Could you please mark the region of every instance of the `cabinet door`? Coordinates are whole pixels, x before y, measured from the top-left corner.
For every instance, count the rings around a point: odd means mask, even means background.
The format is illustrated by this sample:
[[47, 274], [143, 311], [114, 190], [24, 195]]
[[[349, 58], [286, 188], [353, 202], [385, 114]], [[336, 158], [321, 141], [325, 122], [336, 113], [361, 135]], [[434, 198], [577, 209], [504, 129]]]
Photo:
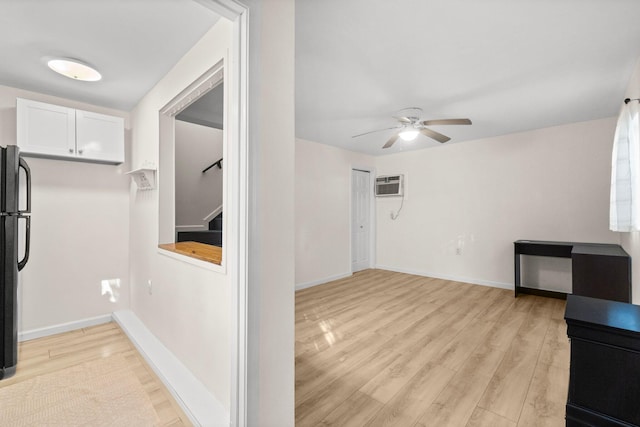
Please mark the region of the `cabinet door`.
[[16, 103], [17, 109], [17, 143], [22, 153], [50, 156], [75, 157], [75, 109], [18, 98]]
[[93, 160], [110, 163], [122, 163], [124, 160], [124, 121], [122, 118], [84, 111], [76, 110], [76, 137], [77, 155], [79, 159]]
[[572, 294], [621, 302], [631, 303], [631, 262], [630, 257], [618, 256], [595, 255], [580, 253], [582, 254], [574, 253], [572, 257]]

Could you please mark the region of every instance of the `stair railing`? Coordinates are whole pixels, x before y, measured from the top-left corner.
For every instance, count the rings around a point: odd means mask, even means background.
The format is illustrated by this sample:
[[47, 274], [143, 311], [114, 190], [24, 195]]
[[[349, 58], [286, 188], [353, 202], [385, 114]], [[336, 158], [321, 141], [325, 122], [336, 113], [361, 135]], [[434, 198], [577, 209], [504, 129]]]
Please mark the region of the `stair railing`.
[[205, 173], [210, 169], [215, 166], [218, 166], [219, 169], [222, 169], [222, 162], [223, 158], [220, 158], [220, 159], [209, 166], [202, 171], [202, 173]]

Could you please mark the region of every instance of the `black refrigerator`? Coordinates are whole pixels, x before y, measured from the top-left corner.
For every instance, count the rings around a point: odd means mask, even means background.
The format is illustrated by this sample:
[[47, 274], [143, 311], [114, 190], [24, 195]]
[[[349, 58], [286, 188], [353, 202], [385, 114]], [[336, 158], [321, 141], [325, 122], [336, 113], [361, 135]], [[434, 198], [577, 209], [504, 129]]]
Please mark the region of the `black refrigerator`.
[[[31, 175], [28, 165], [21, 157], [17, 146], [7, 146], [6, 148], [0, 147], [0, 380], [11, 376], [15, 374], [17, 362], [18, 292], [18, 272], [23, 269], [27, 262], [29, 254], [31, 197]], [[25, 249], [21, 255], [18, 247], [20, 230], [24, 230], [25, 237], [22, 241]], [[24, 220], [24, 226], [19, 225]], [[22, 168], [24, 173], [19, 172]]]

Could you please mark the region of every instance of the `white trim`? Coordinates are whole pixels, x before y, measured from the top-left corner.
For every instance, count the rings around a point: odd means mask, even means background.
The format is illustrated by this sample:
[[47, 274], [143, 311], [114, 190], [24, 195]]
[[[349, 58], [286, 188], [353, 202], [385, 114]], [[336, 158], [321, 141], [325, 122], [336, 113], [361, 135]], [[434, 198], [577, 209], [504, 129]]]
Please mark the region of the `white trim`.
[[410, 269], [399, 268], [382, 265], [376, 265], [376, 268], [379, 269], [415, 275], [440, 279], [467, 283], [484, 286], [513, 290], [514, 288], [514, 283], [509, 283], [499, 282], [452, 275], [445, 275], [436, 273]]
[[[249, 113], [249, 10], [243, 5], [233, 2], [237, 12], [237, 17], [234, 23], [235, 36], [232, 52], [238, 55], [232, 61], [233, 83], [230, 89], [236, 96], [229, 96], [230, 110], [237, 113], [237, 119], [230, 117], [230, 126], [237, 130], [230, 141], [230, 152], [235, 154], [236, 162], [235, 166], [236, 174], [229, 198], [234, 220], [231, 225], [232, 230], [230, 235], [237, 236], [237, 245], [234, 249], [236, 260], [230, 271], [232, 282], [236, 284], [236, 292], [231, 292], [231, 303], [236, 315], [231, 319], [231, 342], [232, 346], [231, 357], [231, 425], [235, 427], [244, 427], [248, 424], [247, 417], [248, 399], [247, 395], [248, 357], [248, 277], [249, 263], [248, 259], [249, 247]], [[233, 0], [222, 0], [227, 4]], [[225, 232], [223, 238], [229, 234]], [[228, 225], [230, 221], [224, 221]]]
[[93, 326], [110, 322], [112, 318], [111, 314], [104, 315], [88, 318], [70, 322], [55, 325], [46, 327], [29, 330], [18, 333], [18, 342], [26, 341], [53, 335]]
[[354, 275], [350, 272], [340, 274], [320, 279], [307, 282], [300, 283], [295, 285], [295, 289], [296, 291], [304, 289], [323, 284], [333, 281], [342, 279]]
[[228, 113], [225, 117], [227, 133], [224, 174], [225, 192], [223, 204], [226, 210], [223, 237], [224, 256], [229, 262], [222, 261], [228, 267], [229, 283], [233, 284], [234, 291], [230, 292], [230, 346], [231, 381], [230, 388], [230, 424], [234, 427], [245, 427], [247, 423], [247, 338], [248, 271], [249, 183], [249, 145], [248, 141], [249, 129], [249, 8], [235, 0], [194, 0], [233, 22], [232, 45], [228, 53], [225, 90], [225, 97], [228, 101]]
[[[224, 81], [229, 68], [228, 50], [222, 58], [160, 109], [159, 114], [159, 125], [160, 171], [165, 171], [159, 175], [158, 186], [158, 210], [159, 214], [158, 229], [158, 243], [176, 242], [175, 211], [176, 202], [175, 197], [175, 117], [190, 105], [195, 102], [215, 87]], [[225, 241], [227, 237], [223, 230], [222, 239], [222, 268], [225, 268], [227, 258]], [[227, 191], [229, 187], [226, 167], [223, 171], [223, 199], [227, 197]], [[223, 153], [228, 144], [229, 133], [225, 125], [223, 132]], [[227, 84], [224, 88], [225, 93], [224, 100], [228, 99], [227, 94]], [[166, 210], [167, 205], [171, 208]]]
[[160, 110], [160, 114], [173, 118], [175, 118], [180, 112], [184, 111], [187, 107], [195, 102], [215, 87], [223, 82], [226, 58], [223, 58], [194, 81], [170, 101]]
[[217, 207], [217, 208], [204, 218], [203, 217], [203, 222], [209, 223], [207, 222], [209, 222], [213, 219], [219, 214], [223, 211], [223, 205], [221, 205]]
[[176, 232], [181, 231], [205, 231], [209, 229], [203, 225], [177, 225], [175, 226]]
[[215, 12], [223, 17], [228, 19], [231, 21], [235, 21], [241, 15], [245, 12], [246, 8], [235, 0], [193, 0], [196, 2], [206, 7]]
[[144, 325], [131, 310], [121, 310], [113, 313], [113, 320], [117, 322], [152, 369], [161, 380], [194, 425], [205, 426], [229, 426], [229, 415], [222, 404], [215, 397]]

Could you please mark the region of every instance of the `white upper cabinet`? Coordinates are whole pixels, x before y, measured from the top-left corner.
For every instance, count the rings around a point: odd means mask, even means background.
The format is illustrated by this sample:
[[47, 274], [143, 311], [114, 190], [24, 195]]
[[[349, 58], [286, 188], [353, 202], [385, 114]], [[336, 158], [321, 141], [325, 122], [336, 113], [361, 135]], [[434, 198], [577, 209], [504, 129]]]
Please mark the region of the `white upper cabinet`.
[[17, 99], [17, 139], [21, 152], [55, 156], [68, 156], [75, 152], [75, 110], [70, 108], [21, 99]]
[[121, 163], [124, 161], [124, 122], [122, 118], [84, 111], [76, 110], [76, 139], [77, 155], [80, 157], [98, 161]]
[[104, 163], [117, 164], [124, 162], [124, 119], [116, 117], [17, 98], [17, 144], [20, 148], [21, 153], [31, 156]]

